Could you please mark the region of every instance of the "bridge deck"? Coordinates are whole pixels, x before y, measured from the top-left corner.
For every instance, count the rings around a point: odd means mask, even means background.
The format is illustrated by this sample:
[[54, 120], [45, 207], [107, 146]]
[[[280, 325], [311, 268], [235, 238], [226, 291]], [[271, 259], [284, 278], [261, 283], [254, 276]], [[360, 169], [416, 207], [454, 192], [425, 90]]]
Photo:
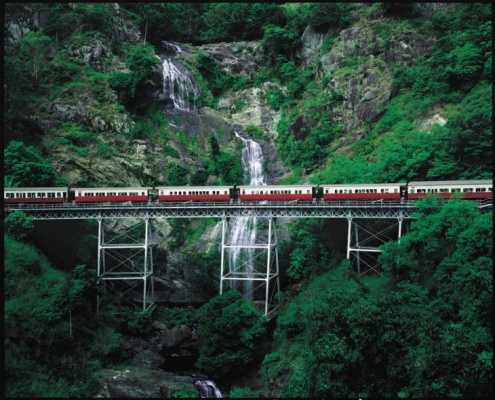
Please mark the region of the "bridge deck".
[[[279, 218], [283, 217], [308, 218], [411, 218], [417, 209], [414, 201], [397, 202], [393, 201], [385, 201], [305, 202], [299, 201], [283, 202], [264, 201], [260, 202], [227, 203], [223, 202], [179, 202], [165, 203], [161, 202], [137, 203], [100, 203], [78, 204], [69, 203], [59, 204], [14, 204], [4, 205], [4, 213], [21, 210], [40, 220], [117, 218], [208, 218], [241, 217], [272, 217]], [[492, 201], [483, 201], [478, 203], [480, 210], [492, 211]]]

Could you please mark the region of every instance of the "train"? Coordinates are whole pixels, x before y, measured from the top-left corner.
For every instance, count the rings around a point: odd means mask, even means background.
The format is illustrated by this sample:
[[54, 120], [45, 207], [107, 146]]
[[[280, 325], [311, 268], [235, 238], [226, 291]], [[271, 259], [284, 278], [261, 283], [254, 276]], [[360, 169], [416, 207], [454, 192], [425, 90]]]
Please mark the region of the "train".
[[457, 195], [465, 199], [483, 200], [492, 199], [493, 185], [492, 180], [453, 180], [449, 181], [413, 181], [405, 183], [362, 184], [272, 185], [261, 185], [257, 186], [245, 185], [223, 186], [168, 186], [146, 187], [110, 187], [94, 188], [58, 187], [4, 188], [4, 204], [35, 203], [105, 203], [134, 202], [138, 203], [157, 202], [224, 202], [283, 201], [318, 202], [339, 201], [393, 201], [414, 200], [431, 195], [447, 199]]

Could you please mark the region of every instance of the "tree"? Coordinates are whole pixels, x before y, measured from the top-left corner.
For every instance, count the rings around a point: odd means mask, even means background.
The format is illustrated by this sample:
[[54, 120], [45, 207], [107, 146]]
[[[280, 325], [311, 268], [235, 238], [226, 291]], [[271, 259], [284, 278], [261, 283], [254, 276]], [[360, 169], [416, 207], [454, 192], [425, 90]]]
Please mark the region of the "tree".
[[142, 110], [146, 102], [145, 96], [148, 89], [152, 89], [151, 83], [153, 80], [153, 68], [160, 63], [160, 59], [153, 55], [153, 46], [147, 46], [143, 47], [137, 46], [132, 46], [128, 53], [126, 64], [131, 72], [115, 72], [110, 76], [109, 83], [111, 87], [117, 91], [121, 102], [138, 110]]
[[59, 176], [54, 167], [39, 155], [35, 148], [31, 146], [25, 146], [21, 141], [11, 141], [4, 150], [4, 158], [5, 176], [7, 176], [20, 187], [61, 186], [65, 184], [65, 179]]
[[225, 379], [241, 373], [259, 356], [264, 352], [263, 344], [266, 339], [266, 319], [254, 306], [235, 290], [231, 290], [212, 299], [198, 310], [198, 333], [200, 345], [199, 356], [196, 367], [213, 378], [220, 378]]
[[248, 388], [238, 388], [231, 390], [228, 397], [231, 398], [259, 398], [259, 394], [258, 392], [254, 392], [251, 388], [247, 387]]
[[44, 74], [48, 72], [47, 65], [47, 57], [52, 41], [49, 37], [45, 35], [40, 31], [30, 31], [22, 40], [20, 48], [19, 57], [31, 79], [32, 88], [36, 90]]
[[409, 397], [454, 397], [468, 394], [473, 397], [482, 396], [491, 391], [491, 363], [487, 361], [486, 354], [491, 351], [492, 275], [493, 234], [490, 214], [479, 212], [475, 204], [454, 199], [443, 204], [427, 199], [417, 204], [421, 210], [409, 233], [403, 236], [400, 244], [390, 243], [381, 247], [383, 251], [379, 259], [386, 273], [391, 275], [397, 285], [394, 296], [401, 305], [410, 304], [412, 297], [405, 301], [401, 294], [415, 291], [414, 298], [418, 299], [421, 292], [420, 309], [428, 311], [423, 317], [411, 316], [399, 319], [403, 321], [415, 320], [414, 336], [404, 341], [407, 350], [404, 356], [405, 364], [415, 367], [409, 369], [409, 378], [401, 383], [400, 392]]
[[34, 230], [34, 218], [21, 211], [14, 211], [7, 216], [4, 221], [5, 231], [12, 237], [20, 241], [24, 241], [29, 238], [32, 234]]

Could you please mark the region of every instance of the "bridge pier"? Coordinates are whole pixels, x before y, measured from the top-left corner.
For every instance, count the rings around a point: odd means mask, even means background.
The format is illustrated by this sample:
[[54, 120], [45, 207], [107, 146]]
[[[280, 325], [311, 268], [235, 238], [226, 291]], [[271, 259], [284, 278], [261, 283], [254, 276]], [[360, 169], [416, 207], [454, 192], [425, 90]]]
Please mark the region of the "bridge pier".
[[[265, 243], [229, 243], [231, 223], [229, 218], [224, 216], [222, 218], [222, 237], [221, 260], [220, 294], [223, 294], [224, 286], [228, 285], [231, 288], [239, 291], [261, 311], [267, 318], [271, 318], [279, 307], [278, 294], [280, 290], [279, 267], [276, 219], [271, 215], [266, 219], [267, 225], [266, 229], [267, 234]], [[235, 250], [239, 252], [238, 264], [234, 266], [232, 254]], [[248, 271], [247, 265], [252, 266]]]
[[[349, 214], [347, 217], [348, 223], [347, 250], [347, 258], [356, 263], [356, 271], [358, 275], [362, 275], [372, 271], [380, 275], [379, 269], [378, 256], [382, 251], [378, 247], [390, 240], [397, 240], [399, 244], [402, 234], [402, 226], [404, 218], [403, 212], [401, 210], [397, 216], [397, 222], [381, 230], [377, 231], [358, 222], [356, 218]], [[398, 226], [397, 236], [391, 232]], [[360, 241], [359, 233], [360, 229], [363, 234], [362, 240]], [[365, 268], [363, 271], [361, 268], [364, 263]], [[354, 244], [351, 242], [354, 238]], [[366, 256], [366, 259], [361, 256]]]
[[[150, 309], [154, 303], [153, 259], [150, 241], [151, 233], [150, 217], [143, 218], [141, 223], [119, 232], [117, 236], [111, 237], [109, 230], [105, 230], [104, 219], [99, 215], [98, 222], [98, 246], [97, 269], [98, 282], [101, 286], [102, 294], [98, 294], [97, 306], [99, 312], [112, 305], [127, 303], [143, 311]], [[136, 303], [143, 304], [137, 307]]]

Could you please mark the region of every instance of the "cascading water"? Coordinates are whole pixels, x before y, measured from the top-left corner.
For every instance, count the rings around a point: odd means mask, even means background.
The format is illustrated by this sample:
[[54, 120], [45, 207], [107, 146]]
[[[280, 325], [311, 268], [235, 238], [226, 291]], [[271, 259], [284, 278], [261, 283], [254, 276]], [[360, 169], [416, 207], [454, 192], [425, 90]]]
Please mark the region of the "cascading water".
[[[198, 85], [196, 85], [191, 77], [191, 73], [184, 68], [180, 69], [182, 65], [180, 62], [169, 57], [164, 59], [162, 64], [163, 78], [163, 94], [173, 100], [174, 108], [189, 112], [197, 110], [197, 102], [200, 92]], [[184, 52], [178, 45], [167, 42], [163, 42], [164, 47], [169, 53], [176, 54]]]
[[213, 381], [209, 380], [199, 380], [195, 382], [195, 384], [199, 389], [201, 394], [201, 398], [222, 398], [222, 394], [220, 390], [218, 389]]
[[[242, 164], [246, 182], [253, 186], [266, 185], [266, 180], [263, 171], [263, 156], [260, 145], [253, 140], [243, 138], [235, 131], [236, 137], [243, 141], [245, 147], [242, 152]], [[246, 248], [232, 247], [230, 254], [231, 269], [238, 273], [242, 273], [248, 279], [244, 281], [244, 296], [249, 300], [253, 300], [253, 281], [248, 278], [252, 278], [255, 272], [254, 257], [255, 248]], [[257, 217], [237, 217], [233, 224], [229, 240], [230, 244], [235, 245], [251, 245], [256, 243], [257, 233], [256, 227], [257, 221]]]

